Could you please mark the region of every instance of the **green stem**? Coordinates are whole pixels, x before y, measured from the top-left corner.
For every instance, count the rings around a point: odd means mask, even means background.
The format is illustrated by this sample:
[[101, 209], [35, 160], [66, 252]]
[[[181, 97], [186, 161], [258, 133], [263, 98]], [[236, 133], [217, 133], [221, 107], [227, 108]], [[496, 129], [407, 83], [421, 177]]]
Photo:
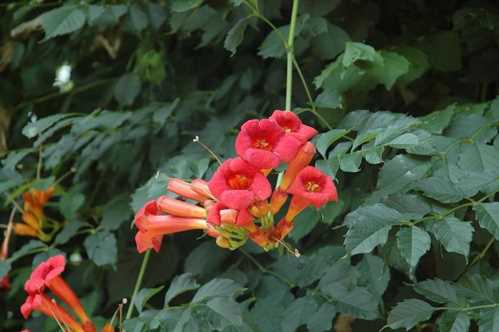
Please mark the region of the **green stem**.
[[293, 0], [292, 11], [288, 39], [287, 46], [288, 44], [287, 53], [287, 67], [286, 90], [286, 111], [291, 111], [292, 82], [294, 53], [294, 42], [296, 23], [297, 16], [299, 4], [299, 0]]
[[499, 303], [495, 303], [491, 304], [483, 305], [468, 307], [461, 307], [463, 308], [457, 307], [440, 307], [436, 308], [436, 310], [440, 310], [459, 311], [472, 311], [477, 310], [494, 308], [499, 306]]
[[150, 257], [151, 251], [152, 250], [148, 250], [144, 256], [140, 269], [139, 274], [137, 278], [133, 292], [129, 306], [126, 316], [126, 319], [130, 319], [133, 313], [134, 303], [135, 298], [141, 286], [144, 274]]
[[284, 277], [266, 268], [261, 264], [251, 255], [241, 248], [239, 248], [239, 251], [251, 261], [262, 273], [271, 275], [273, 276], [284, 283], [288, 285], [289, 289], [295, 287], [295, 285]]

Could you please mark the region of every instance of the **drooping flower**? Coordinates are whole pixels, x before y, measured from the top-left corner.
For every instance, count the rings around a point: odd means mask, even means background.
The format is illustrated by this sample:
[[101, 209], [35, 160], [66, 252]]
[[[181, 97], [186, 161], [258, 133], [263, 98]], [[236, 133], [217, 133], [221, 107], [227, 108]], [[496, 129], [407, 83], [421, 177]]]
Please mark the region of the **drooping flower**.
[[312, 205], [319, 208], [328, 202], [338, 200], [336, 188], [331, 178], [315, 167], [307, 166], [299, 172], [295, 179], [289, 188], [287, 192], [293, 195], [288, 211], [285, 218], [288, 221], [292, 221], [298, 213], [308, 206]]
[[212, 206], [208, 210], [208, 214], [207, 221], [213, 225], [218, 226], [222, 224], [233, 224], [239, 226], [245, 226], [249, 224], [253, 221], [253, 218], [247, 209], [237, 210], [229, 208], [222, 203], [218, 202]]
[[[66, 261], [64, 255], [58, 255], [52, 257], [41, 263], [32, 271], [29, 279], [25, 283], [24, 288], [28, 295], [28, 297], [21, 308], [21, 312], [26, 319], [34, 309], [67, 325], [74, 331], [95, 332], [95, 327], [83, 307], [79, 299], [71, 288], [61, 276], [62, 273], [65, 269]], [[79, 323], [52, 299], [44, 293], [47, 288], [59, 299], [67, 305], [76, 315], [79, 319]]]
[[242, 125], [241, 130], [236, 139], [235, 145], [237, 154], [243, 159], [254, 166], [258, 169], [272, 169], [277, 167], [281, 161], [288, 162], [293, 159], [302, 143], [294, 137], [285, 134], [285, 131], [275, 122], [269, 119], [258, 120], [254, 119], [248, 121]]
[[296, 138], [303, 143], [309, 140], [317, 134], [317, 130], [312, 127], [305, 125], [295, 113], [288, 111], [275, 110], [269, 119], [273, 120], [275, 122], [284, 130], [286, 134], [290, 135]]
[[217, 170], [214, 174], [209, 183], [209, 189], [218, 200], [228, 207], [233, 209], [242, 210], [253, 204], [254, 202], [267, 199], [271, 193], [271, 187], [269, 181], [254, 167], [240, 158], [233, 158], [225, 161]]
[[75, 332], [86, 332], [81, 324], [80, 324], [71, 316], [60, 306], [46, 295], [42, 293], [43, 294], [37, 294], [29, 295], [20, 309], [22, 314], [25, 319], [28, 319], [32, 311], [37, 311], [42, 313], [47, 316], [52, 318], [66, 326], [70, 328], [70, 331]]
[[138, 211], [135, 217], [134, 223], [139, 230], [135, 236], [135, 240], [138, 252], [141, 253], [149, 249], [154, 249], [157, 253], [160, 249], [162, 239], [164, 235], [197, 229], [203, 230], [207, 230], [209, 227], [205, 219], [195, 218], [185, 218], [162, 214], [155, 199], [145, 204], [145, 206]]
[[54, 187], [49, 187], [46, 191], [33, 189], [23, 194], [24, 201], [22, 219], [24, 223], [16, 223], [14, 226], [14, 230], [17, 235], [36, 237], [45, 242], [50, 240], [50, 236], [43, 231], [45, 224], [46, 217], [43, 210], [45, 206], [54, 193]]
[[42, 294], [46, 287], [57, 297], [71, 308], [79, 318], [83, 325], [93, 325], [76, 294], [61, 276], [62, 272], [65, 270], [66, 260], [63, 255], [56, 255], [39, 264], [32, 272], [30, 277], [25, 284], [25, 291], [29, 294]]

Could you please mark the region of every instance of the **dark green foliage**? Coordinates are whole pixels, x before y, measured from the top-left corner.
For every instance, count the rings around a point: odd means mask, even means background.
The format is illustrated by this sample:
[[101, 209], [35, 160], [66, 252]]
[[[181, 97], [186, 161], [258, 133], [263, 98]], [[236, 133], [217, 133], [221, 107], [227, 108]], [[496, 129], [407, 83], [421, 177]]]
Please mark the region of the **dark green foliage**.
[[[316, 166], [335, 178], [341, 200], [317, 211], [309, 207], [298, 219], [287, 246], [300, 251], [300, 258], [283, 249], [269, 254], [249, 245], [233, 253], [191, 233], [166, 237], [160, 254], [153, 254], [143, 286], [133, 304], [137, 308], [134, 318], [124, 321], [126, 331], [260, 331], [265, 332], [332, 331], [340, 317], [353, 316], [352, 331], [396, 330], [458, 332], [499, 332], [499, 281], [498, 274], [499, 204], [496, 198], [499, 187], [499, 65], [499, 5], [494, 1], [410, 1], [300, 0], [293, 53], [304, 80], [294, 68], [293, 109], [308, 124], [318, 129]], [[143, 0], [139, 1], [20, 1], [0, 4], [0, 151], [1, 225], [7, 225], [13, 200], [22, 206], [22, 193], [30, 188], [57, 187], [48, 207], [50, 217], [63, 222], [63, 227], [48, 244], [16, 235], [10, 243], [9, 257], [0, 263], [0, 277], [8, 274], [13, 287], [0, 296], [0, 330], [58, 331], [56, 324], [38, 316], [25, 323], [18, 310], [25, 298], [22, 286], [34, 263], [63, 252], [69, 260], [65, 276], [100, 324], [111, 318], [124, 296], [130, 298], [141, 261], [133, 242], [132, 215], [147, 201], [164, 193], [168, 177], [209, 178], [218, 163], [192, 139], [196, 136], [222, 158], [234, 155], [233, 141], [239, 125], [249, 118], [267, 117], [273, 109], [284, 109], [287, 44], [292, 1], [272, 0]], [[64, 64], [72, 67], [68, 80], [54, 83], [57, 70]]]

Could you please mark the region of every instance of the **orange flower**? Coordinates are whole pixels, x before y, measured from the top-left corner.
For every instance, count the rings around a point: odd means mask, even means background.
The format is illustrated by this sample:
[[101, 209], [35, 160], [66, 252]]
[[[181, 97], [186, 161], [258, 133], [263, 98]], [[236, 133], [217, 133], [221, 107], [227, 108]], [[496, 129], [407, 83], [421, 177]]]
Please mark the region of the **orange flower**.
[[54, 187], [49, 187], [46, 191], [34, 189], [24, 193], [23, 196], [24, 201], [22, 219], [24, 223], [16, 223], [14, 226], [14, 230], [17, 235], [24, 236], [29, 236], [38, 238], [43, 241], [46, 242], [50, 240], [51, 236], [43, 231], [43, 227], [45, 226], [46, 217], [43, 210], [45, 206], [54, 193]]

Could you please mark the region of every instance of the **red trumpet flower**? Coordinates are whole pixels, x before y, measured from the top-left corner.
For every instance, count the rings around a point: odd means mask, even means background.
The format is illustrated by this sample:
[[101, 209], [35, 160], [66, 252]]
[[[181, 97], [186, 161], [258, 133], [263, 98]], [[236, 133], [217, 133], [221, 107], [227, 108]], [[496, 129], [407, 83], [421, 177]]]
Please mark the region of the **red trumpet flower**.
[[302, 142], [291, 136], [285, 135], [285, 131], [275, 122], [269, 119], [255, 120], [248, 121], [242, 125], [241, 130], [236, 139], [235, 145], [237, 154], [243, 159], [254, 166], [258, 169], [272, 169], [277, 167], [281, 161], [288, 162], [293, 159], [302, 143]]
[[[24, 285], [25, 290], [28, 294], [28, 297], [21, 308], [21, 314], [27, 319], [33, 310], [38, 311], [61, 322], [69, 327], [73, 331], [95, 332], [95, 327], [85, 311], [78, 298], [71, 288], [60, 275], [64, 271], [66, 262], [65, 257], [61, 255], [57, 255], [52, 257], [38, 265], [32, 272], [29, 278]], [[52, 299], [44, 293], [47, 288], [57, 297], [71, 308], [78, 317], [81, 323], [76, 322], [71, 315], [70, 315]]]
[[336, 188], [330, 176], [328, 176], [316, 168], [311, 166], [308, 166], [301, 170], [298, 174], [294, 181], [287, 192], [293, 195], [291, 203], [285, 218], [288, 221], [292, 221], [296, 215], [309, 205], [313, 205], [318, 208], [330, 201], [337, 201], [337, 193]]
[[206, 209], [195, 205], [178, 200], [171, 198], [167, 196], [160, 196], [156, 201], [158, 210], [160, 211], [174, 216], [192, 218], [205, 218], [207, 215]]
[[312, 127], [303, 124], [299, 117], [295, 113], [288, 111], [275, 110], [269, 119], [276, 123], [284, 130], [286, 134], [290, 135], [296, 138], [303, 143], [309, 140], [317, 134], [317, 130]]
[[144, 207], [137, 212], [134, 222], [136, 226], [139, 230], [136, 235], [135, 240], [138, 252], [141, 253], [149, 249], [154, 249], [157, 253], [160, 249], [162, 239], [164, 235], [197, 229], [206, 230], [209, 228], [206, 220], [197, 218], [185, 218], [168, 215], [161, 215], [157, 200], [147, 202]]
[[233, 158], [225, 161], [216, 171], [209, 183], [209, 188], [216, 198], [226, 206], [233, 209], [242, 210], [253, 204], [254, 202], [267, 199], [271, 193], [271, 187], [269, 182], [266, 177], [261, 174], [258, 170], [240, 158]]
[[211, 198], [211, 197], [202, 192], [201, 188], [202, 188], [201, 184], [199, 181], [196, 186], [180, 179], [173, 178], [168, 181], [167, 190], [185, 198], [194, 200], [200, 202], [204, 201]]

